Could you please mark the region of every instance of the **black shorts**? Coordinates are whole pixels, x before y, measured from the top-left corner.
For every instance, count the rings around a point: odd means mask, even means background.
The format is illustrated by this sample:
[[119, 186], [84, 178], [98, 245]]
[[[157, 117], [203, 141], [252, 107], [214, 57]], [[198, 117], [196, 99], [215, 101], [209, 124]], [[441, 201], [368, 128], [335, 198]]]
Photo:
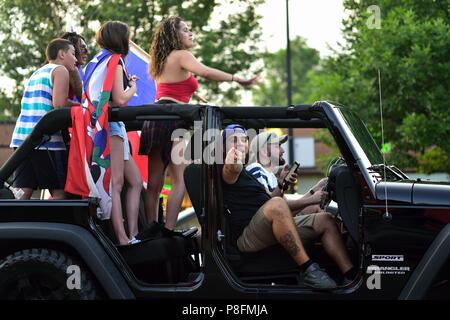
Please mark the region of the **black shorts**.
[[14, 172], [14, 179], [13, 186], [17, 188], [48, 189], [64, 189], [67, 171], [67, 151], [65, 150], [52, 151], [42, 150], [34, 150], [27, 159], [24, 160]]

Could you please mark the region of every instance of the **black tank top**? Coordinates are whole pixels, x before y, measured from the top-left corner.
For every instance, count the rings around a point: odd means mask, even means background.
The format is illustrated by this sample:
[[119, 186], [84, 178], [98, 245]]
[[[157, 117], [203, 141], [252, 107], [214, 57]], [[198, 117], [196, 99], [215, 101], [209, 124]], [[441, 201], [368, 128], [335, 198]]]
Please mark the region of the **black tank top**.
[[[242, 233], [244, 229], [248, 224], [259, 208], [271, 198], [264, 187], [249, 173], [243, 168], [237, 181], [233, 185], [228, 184], [222, 180], [223, 194], [224, 204], [231, 213], [231, 226], [232, 238], [236, 241]], [[221, 168], [222, 171], [223, 166]]]
[[[124, 69], [123, 74], [123, 86], [125, 91], [126, 89], [129, 85], [129, 80], [125, 71]], [[120, 58], [119, 63], [123, 68], [123, 65], [122, 60]], [[112, 95], [111, 93], [110, 100], [111, 102], [112, 100]]]

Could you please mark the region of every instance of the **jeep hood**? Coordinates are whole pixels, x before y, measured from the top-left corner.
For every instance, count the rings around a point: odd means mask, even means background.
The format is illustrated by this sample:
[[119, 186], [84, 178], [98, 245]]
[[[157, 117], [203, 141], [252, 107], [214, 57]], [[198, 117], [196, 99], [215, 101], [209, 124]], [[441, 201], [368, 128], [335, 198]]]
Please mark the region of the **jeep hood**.
[[434, 182], [415, 180], [405, 180], [397, 182], [378, 182], [375, 187], [376, 198], [379, 200], [385, 200], [385, 185], [387, 189], [387, 197], [389, 201], [399, 202], [416, 205], [449, 206], [450, 206], [450, 183], [444, 182]]

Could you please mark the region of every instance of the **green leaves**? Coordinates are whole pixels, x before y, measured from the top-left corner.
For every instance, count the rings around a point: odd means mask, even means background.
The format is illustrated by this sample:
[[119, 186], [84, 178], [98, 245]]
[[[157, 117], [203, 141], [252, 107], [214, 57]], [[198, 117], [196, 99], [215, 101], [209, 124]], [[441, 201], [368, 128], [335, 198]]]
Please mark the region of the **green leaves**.
[[422, 154], [418, 154], [418, 167], [420, 171], [428, 174], [441, 171], [450, 172], [450, 163], [448, 158], [448, 154], [438, 147], [432, 147], [428, 149]]
[[[253, 90], [254, 102], [258, 105], [287, 105], [287, 99], [286, 51], [282, 49], [274, 53], [265, 53], [263, 57], [265, 67], [264, 68], [265, 75], [263, 83]], [[297, 37], [291, 41], [291, 55], [293, 99], [293, 104], [299, 104], [307, 102], [308, 97], [312, 94], [311, 87], [307, 85], [308, 79], [314, 75], [320, 59], [319, 52], [313, 48], [309, 48], [303, 38]]]
[[45, 49], [49, 40], [64, 32], [65, 25], [62, 20], [69, 7], [66, 1], [55, 1], [49, 2], [26, 0], [4, 0], [0, 8], [0, 38], [2, 42], [2, 46], [0, 46], [0, 72], [5, 76], [15, 80], [16, 87], [11, 89], [11, 93], [3, 94], [3, 99], [9, 100], [7, 104], [1, 104], [0, 108], [17, 115], [20, 109], [19, 103], [22, 93], [24, 81], [30, 76], [32, 72], [45, 63]]
[[[334, 101], [354, 110], [364, 121], [379, 145], [381, 145], [380, 102], [378, 76], [378, 69], [381, 74], [381, 89], [385, 140], [392, 142], [390, 151], [387, 155], [388, 159], [400, 166], [411, 168], [416, 167], [423, 171], [449, 171], [450, 142], [450, 36], [450, 13], [448, 0], [423, 1], [419, 0], [380, 0], [375, 3], [371, 0], [344, 0], [344, 6], [350, 16], [343, 22], [343, 31], [346, 42], [336, 54], [321, 61], [314, 57], [301, 39], [292, 40], [293, 91], [294, 103], [311, 103], [317, 100], [327, 100]], [[264, 55], [266, 82], [254, 91], [256, 104], [286, 105], [285, 49], [272, 54]], [[374, 4], [380, 8], [380, 28], [372, 28], [367, 22], [372, 13], [367, 9]], [[427, 170], [425, 164], [430, 164]]]
[[[450, 108], [450, 21], [447, 0], [437, 0], [432, 2], [413, 0], [380, 0], [377, 4], [381, 10], [381, 29], [369, 29], [366, 24], [367, 15], [366, 8], [374, 3], [368, 0], [345, 0], [344, 7], [353, 11], [345, 23], [344, 35], [347, 41], [340, 55], [330, 58], [323, 62], [323, 72], [312, 78], [310, 84], [314, 85], [315, 97], [319, 95], [333, 98], [350, 108], [356, 110], [366, 123], [377, 142], [381, 143], [378, 79], [378, 68], [381, 73], [381, 81], [385, 139], [392, 142], [392, 149], [387, 160], [409, 168], [417, 166], [421, 170], [425, 170], [423, 158], [430, 159], [430, 150], [439, 150], [440, 159], [445, 155], [449, 163], [450, 150], [448, 141], [450, 122], [449, 112]], [[443, 161], [433, 161], [432, 170], [449, 172]]]
[[[2, 43], [0, 50], [0, 74], [15, 80], [16, 86], [7, 95], [0, 93], [0, 101], [9, 101], [0, 105], [0, 111], [8, 110], [16, 116], [20, 110], [20, 99], [23, 92], [23, 83], [45, 60], [45, 49], [48, 42], [66, 31], [69, 26], [74, 26], [75, 30], [86, 38], [91, 58], [98, 49], [95, 45], [94, 35], [100, 25], [109, 20], [121, 20], [130, 25], [133, 41], [147, 51], [149, 47], [154, 30], [163, 17], [170, 15], [178, 15], [188, 22], [193, 32], [196, 45], [194, 49], [196, 56], [206, 64], [242, 76], [250, 75], [254, 69], [247, 73], [253, 62], [259, 59], [260, 55], [258, 43], [261, 31], [259, 24], [259, 17], [254, 10], [263, 0], [236, 0], [232, 2], [239, 5], [238, 10], [228, 15], [213, 16], [213, 11], [219, 7], [218, 2], [214, 0], [192, 0], [188, 1], [172, 0], [108, 0], [102, 1], [82, 0], [68, 1], [64, 0], [48, 1], [18, 0], [3, 0], [0, 9], [0, 39]], [[212, 104], [220, 104], [239, 103], [241, 87], [234, 85], [230, 88], [219, 88], [218, 83], [204, 80], [201, 84], [202, 92]]]

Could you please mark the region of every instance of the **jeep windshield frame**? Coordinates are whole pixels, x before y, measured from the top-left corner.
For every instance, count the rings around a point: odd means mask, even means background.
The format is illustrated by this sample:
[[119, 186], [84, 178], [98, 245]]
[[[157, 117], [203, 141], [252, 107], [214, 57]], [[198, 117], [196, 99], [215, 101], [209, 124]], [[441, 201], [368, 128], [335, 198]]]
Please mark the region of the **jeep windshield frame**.
[[349, 128], [363, 150], [370, 164], [373, 165], [383, 163], [383, 157], [380, 151], [373, 138], [368, 131], [366, 126], [356, 114], [348, 109], [338, 108], [337, 110], [341, 113]]
[[333, 130], [337, 129], [344, 140], [346, 147], [350, 152], [356, 165], [357, 165], [367, 184], [373, 196], [376, 197], [375, 186], [381, 176], [380, 172], [375, 172], [371, 169], [373, 165], [383, 163], [383, 157], [378, 147], [373, 138], [370, 134], [367, 128], [360, 118], [353, 112], [345, 107], [334, 105], [325, 101], [321, 101], [316, 103], [322, 107], [335, 128], [329, 128]]

